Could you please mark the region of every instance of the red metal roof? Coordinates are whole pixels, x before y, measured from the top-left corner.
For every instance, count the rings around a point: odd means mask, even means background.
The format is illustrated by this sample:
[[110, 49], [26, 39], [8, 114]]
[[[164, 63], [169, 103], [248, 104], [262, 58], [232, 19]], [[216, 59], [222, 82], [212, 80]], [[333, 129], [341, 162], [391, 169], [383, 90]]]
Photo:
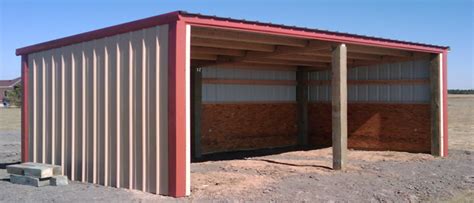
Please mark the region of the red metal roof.
[[377, 37], [345, 33], [325, 30], [269, 23], [220, 17], [182, 11], [176, 11], [168, 13], [135, 21], [130, 22], [109, 27], [72, 36], [46, 42], [17, 49], [15, 55], [22, 55], [64, 46], [114, 35], [146, 28], [158, 25], [167, 24], [178, 20], [191, 21], [190, 19], [209, 20], [207, 23], [214, 26], [218, 26], [226, 24], [238, 24], [252, 27], [254, 31], [273, 29], [278, 29], [296, 32], [303, 32], [324, 35], [326, 39], [332, 38], [337, 39], [342, 39], [339, 41], [356, 42], [361, 44], [370, 42], [370, 45], [380, 45], [395, 48], [425, 51], [436, 51], [449, 50], [449, 46], [444, 46], [405, 41]]

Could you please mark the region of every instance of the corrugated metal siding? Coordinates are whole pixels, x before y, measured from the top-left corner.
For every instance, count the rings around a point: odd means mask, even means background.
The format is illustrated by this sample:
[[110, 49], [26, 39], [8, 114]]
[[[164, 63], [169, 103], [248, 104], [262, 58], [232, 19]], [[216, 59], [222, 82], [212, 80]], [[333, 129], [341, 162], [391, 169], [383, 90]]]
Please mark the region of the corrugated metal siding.
[[[203, 102], [208, 102], [212, 103], [219, 102], [257, 102], [261, 101], [292, 102], [296, 100], [296, 86], [280, 85], [253, 85], [231, 84], [203, 84], [202, 91], [202, 96]], [[232, 68], [211, 68], [202, 68], [202, 75], [203, 79], [209, 78], [216, 79], [252, 80], [296, 80], [296, 73], [293, 71], [255, 70]]]
[[[428, 103], [430, 100], [430, 90], [429, 83], [424, 84], [348, 84], [348, 101], [357, 102], [368, 102], [411, 103]], [[406, 80], [429, 79], [429, 61], [425, 60], [413, 61], [398, 63], [369, 66], [352, 68], [348, 70], [348, 80]], [[331, 84], [313, 85], [309, 86], [309, 101], [321, 101], [323, 102], [331, 100]], [[327, 81], [331, 79], [330, 70], [326, 71], [312, 72], [308, 75], [310, 80], [318, 80]]]
[[167, 125], [168, 108], [167, 103], [168, 51], [168, 26], [164, 25], [50, 50], [29, 54], [29, 66], [33, 69], [29, 73], [30, 83], [29, 102], [29, 130], [29, 155], [30, 161], [62, 165], [64, 173], [74, 180], [141, 190], [154, 193], [168, 194], [168, 156]]

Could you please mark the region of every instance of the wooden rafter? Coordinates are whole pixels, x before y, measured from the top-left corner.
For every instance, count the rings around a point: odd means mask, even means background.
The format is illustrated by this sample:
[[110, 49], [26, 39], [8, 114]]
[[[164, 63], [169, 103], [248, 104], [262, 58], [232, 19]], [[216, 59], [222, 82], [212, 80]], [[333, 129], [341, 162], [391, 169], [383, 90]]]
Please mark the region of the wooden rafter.
[[240, 79], [224, 79], [210, 78], [201, 79], [204, 84], [234, 84], [253, 85], [290, 85], [288, 86], [296, 85], [296, 81], [294, 80], [260, 80]]
[[269, 64], [273, 64], [288, 65], [297, 66], [316, 67], [329, 67], [330, 64], [328, 63], [316, 62], [309, 62], [299, 61], [295, 60], [295, 61], [290, 60], [272, 59], [263, 58], [259, 58], [257, 59], [245, 59], [238, 62], [248, 62], [252, 63]]
[[191, 49], [191, 53], [210, 54], [218, 55], [233, 56], [243, 56], [245, 55], [245, 51], [241, 50], [230, 49], [218, 48], [206, 47], [192, 46]]
[[[410, 79], [403, 79], [401, 80], [347, 80], [348, 85], [349, 84], [377, 84], [381, 85], [386, 84], [429, 84], [430, 81], [426, 79], [416, 79], [412, 80]], [[331, 80], [311, 80], [307, 82], [310, 85], [329, 85], [331, 84]]]
[[196, 53], [191, 52], [191, 59], [206, 60], [210, 61], [214, 61], [217, 60], [217, 55], [210, 54]]
[[191, 34], [193, 37], [197, 37], [210, 39], [229, 40], [231, 41], [246, 42], [263, 44], [278, 45], [284, 45], [289, 46], [302, 47], [306, 46], [307, 40], [289, 37], [282, 36], [248, 32], [232, 30], [201, 27], [194, 27], [191, 30]]
[[260, 44], [245, 42], [238, 42], [226, 40], [209, 39], [193, 37], [191, 39], [191, 45], [194, 46], [199, 46], [217, 48], [235, 49], [240, 50], [249, 50], [263, 52], [272, 52], [275, 50], [275, 46], [271, 45], [264, 44]]
[[[218, 66], [223, 66], [235, 64], [253, 64], [248, 66], [258, 65], [279, 66], [302, 66], [311, 69], [317, 70], [330, 68], [331, 58], [331, 48], [336, 44], [333, 42], [317, 41], [317, 40], [300, 39], [283, 36], [224, 29], [208, 28], [201, 27], [192, 29], [191, 50], [191, 60], [198, 62], [199, 66], [207, 65]], [[426, 54], [408, 51], [378, 47], [373, 47], [351, 44], [347, 44], [347, 63], [349, 67], [367, 66], [380, 64], [415, 60], [427, 57]]]
[[288, 55], [295, 54], [312, 50], [316, 51], [319, 50], [329, 49], [330, 45], [329, 43], [316, 41], [309, 41], [306, 46], [307, 47], [302, 48], [283, 46], [277, 46], [273, 52], [267, 52], [247, 51], [245, 56], [239, 57], [218, 57], [217, 64], [233, 63], [246, 62], [261, 63], [268, 64], [272, 64], [293, 65], [298, 66], [321, 67], [328, 67], [329, 64], [324, 64], [316, 62], [307, 62], [295, 60], [283, 60], [271, 58], [275, 57]]
[[393, 49], [389, 49], [377, 47], [372, 47], [359, 45], [349, 44], [347, 45], [348, 49], [348, 53], [362, 53], [380, 55], [385, 56], [389, 56], [408, 57], [412, 57], [414, 53], [407, 51]]
[[287, 65], [268, 64], [254, 63], [241, 62], [237, 63], [231, 63], [223, 64], [209, 63], [202, 65], [201, 63], [201, 67], [209, 67], [228, 68], [251, 69], [273, 70], [289, 71], [293, 71], [297, 69], [297, 66]]
[[314, 51], [325, 50], [329, 50], [331, 43], [327, 42], [315, 41], [309, 41], [307, 45], [305, 47], [301, 48], [295, 47], [281, 46], [277, 46], [275, 50], [273, 52], [269, 52], [265, 53], [259, 52], [249, 51], [244, 58], [267, 58], [285, 55], [296, 54], [297, 54]]
[[316, 56], [298, 55], [280, 55], [278, 56], [268, 57], [274, 59], [293, 60], [309, 62], [322, 62], [329, 63], [331, 62], [331, 58], [326, 56]]

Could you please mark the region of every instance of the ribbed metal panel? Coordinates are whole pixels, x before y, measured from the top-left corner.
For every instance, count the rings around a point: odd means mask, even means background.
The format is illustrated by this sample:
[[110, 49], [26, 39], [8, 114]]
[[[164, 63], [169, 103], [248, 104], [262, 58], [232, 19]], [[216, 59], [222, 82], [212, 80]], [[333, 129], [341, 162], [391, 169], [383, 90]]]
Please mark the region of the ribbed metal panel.
[[[296, 86], [280, 85], [253, 85], [231, 84], [204, 84], [202, 88], [202, 98], [203, 102], [252, 102], [266, 101], [285, 102], [291, 102], [296, 101]], [[293, 71], [259, 70], [220, 68], [203, 68], [202, 71], [203, 78], [245, 80], [296, 80], [296, 73]]]
[[205, 78], [229, 79], [242, 79], [265, 80], [296, 80], [296, 72], [292, 71], [287, 71], [265, 70], [239, 69], [231, 68], [217, 68], [213, 67], [211, 68], [202, 68], [202, 77]]
[[[430, 93], [429, 84], [410, 84], [348, 84], [348, 101], [357, 102], [387, 102], [392, 103], [396, 102], [403, 103], [426, 103], [430, 101]], [[348, 70], [348, 80], [408, 80], [429, 79], [429, 60], [418, 60], [413, 61], [398, 63], [369, 66], [352, 68]], [[330, 101], [331, 95], [331, 84], [322, 84], [320, 85], [313, 85], [309, 87], [309, 97], [310, 101]], [[330, 71], [321, 71], [317, 72], [311, 72], [309, 75], [310, 80], [319, 80], [326, 81], [330, 80]]]
[[62, 165], [64, 173], [74, 180], [141, 190], [154, 193], [168, 194], [168, 156], [167, 125], [168, 108], [167, 104], [168, 90], [168, 55], [168, 26], [164, 25], [59, 48], [35, 53], [29, 55], [29, 65], [32, 69], [29, 73], [29, 120], [29, 141], [29, 161]]

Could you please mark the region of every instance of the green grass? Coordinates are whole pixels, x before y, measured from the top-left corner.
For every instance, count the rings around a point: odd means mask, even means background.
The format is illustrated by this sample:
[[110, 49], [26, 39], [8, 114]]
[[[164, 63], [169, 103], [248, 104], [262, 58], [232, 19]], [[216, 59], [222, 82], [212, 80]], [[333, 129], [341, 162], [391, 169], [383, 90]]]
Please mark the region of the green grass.
[[0, 131], [17, 131], [21, 130], [21, 109], [19, 108], [0, 108]]

